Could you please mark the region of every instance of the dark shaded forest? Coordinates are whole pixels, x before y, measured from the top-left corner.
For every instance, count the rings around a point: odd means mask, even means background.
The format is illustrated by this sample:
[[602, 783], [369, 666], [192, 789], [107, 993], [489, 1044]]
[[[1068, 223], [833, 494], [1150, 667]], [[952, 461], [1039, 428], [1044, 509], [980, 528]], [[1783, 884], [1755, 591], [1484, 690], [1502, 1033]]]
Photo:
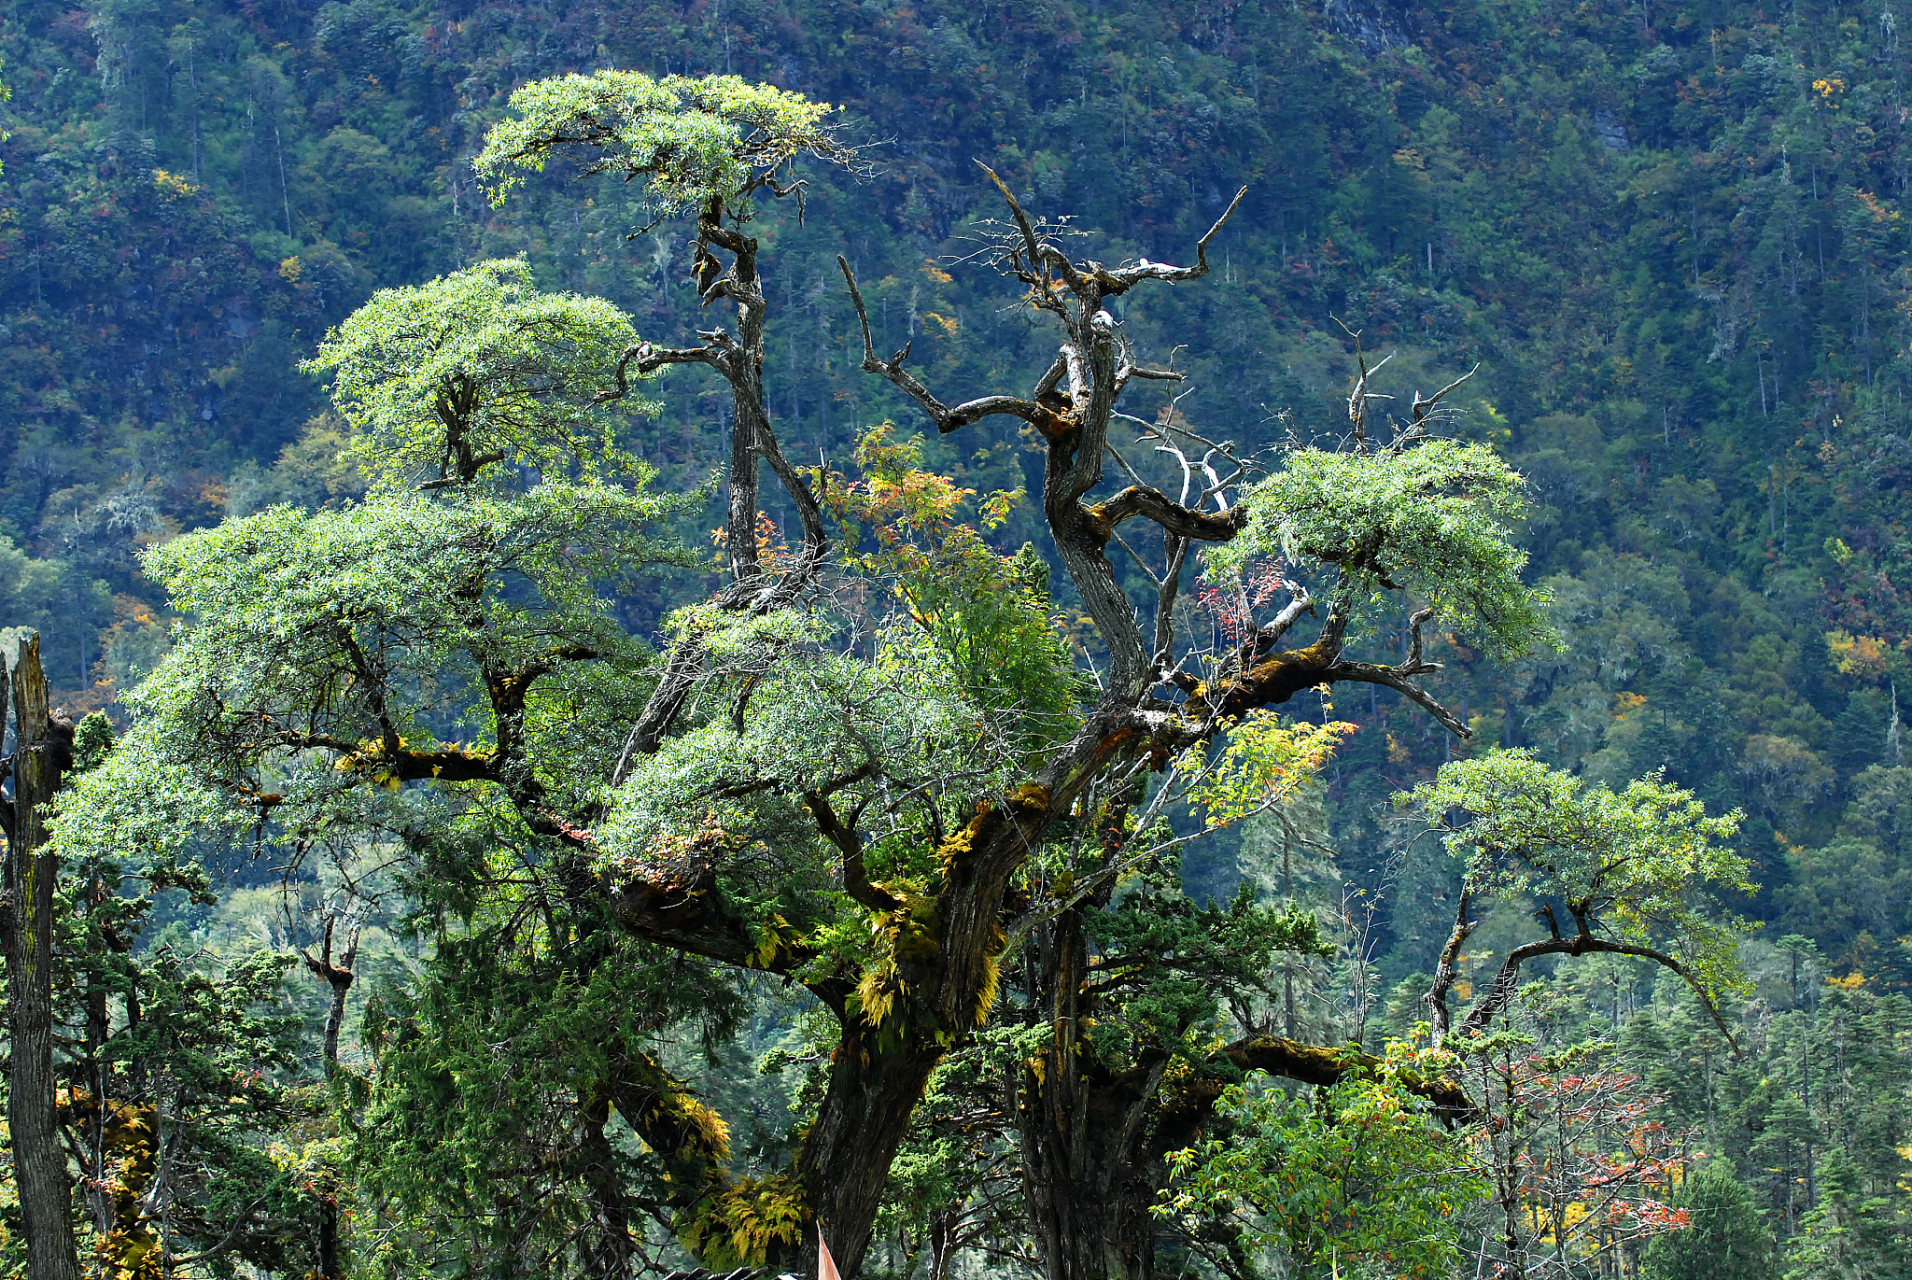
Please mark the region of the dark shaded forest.
[[[609, 298], [647, 341], [682, 346], [703, 323], [688, 224], [653, 219], [634, 185], [548, 179], [494, 206], [470, 169], [512, 91], [534, 78], [614, 68], [658, 76], [732, 74], [834, 104], [868, 171], [809, 170], [803, 201], [766, 201], [754, 226], [767, 258], [769, 415], [791, 460], [842, 468], [878, 423], [927, 434], [918, 463], [970, 491], [1042, 490], [1042, 440], [1034, 429], [936, 437], [907, 395], [863, 372], [864, 340], [836, 256], [855, 270], [878, 352], [905, 346], [925, 383], [965, 396], [1039, 378], [1054, 344], [974, 255], [1003, 206], [980, 160], [1030, 209], [1089, 233], [1097, 257], [1180, 261], [1244, 186], [1203, 283], [1109, 302], [1142, 358], [1187, 372], [1187, 382], [1131, 393], [1151, 413], [1253, 451], [1342, 437], [1357, 359], [1393, 358], [1372, 380], [1383, 415], [1471, 370], [1443, 430], [1496, 449], [1528, 479], [1532, 504], [1514, 534], [1563, 644], [1502, 662], [1457, 631], [1429, 637], [1434, 691], [1473, 732], [1465, 741], [1375, 684], [1295, 695], [1289, 715], [1359, 726], [1285, 807], [1190, 844], [1152, 892], [1305, 907], [1326, 942], [1273, 961], [1285, 1036], [1376, 1051], [1413, 1030], [1452, 924], [1463, 869], [1390, 801], [1451, 762], [1505, 747], [1614, 789], [1656, 770], [1717, 813], [1736, 809], [1753, 891], [1731, 891], [1747, 984], [1723, 1005], [1730, 1045], [1681, 983], [1621, 955], [1533, 968], [1521, 1018], [1539, 1046], [1599, 1045], [1535, 1071], [1623, 1079], [1605, 1132], [1657, 1133], [1695, 1169], [1661, 1188], [1669, 1204], [1706, 1209], [1684, 1233], [1633, 1225], [1584, 1250], [1553, 1228], [1562, 1275], [1889, 1277], [1912, 1273], [1912, 787], [1897, 679], [1912, 681], [1912, 259], [1902, 211], [1912, 184], [1912, 52], [1885, 3], [1466, 0], [1456, 3], [806, 3], [177, 3], [123, 0], [84, 6], [0, 3], [0, 120], [0, 622], [39, 629], [54, 703], [130, 723], [126, 694], [168, 654], [178, 617], [142, 556], [180, 535], [275, 507], [346, 511], [367, 494], [324, 380], [298, 367], [378, 289], [420, 284], [481, 260], [524, 256], [538, 287]], [[352, 1166], [318, 1098], [364, 1109], [369, 1086], [332, 1086], [318, 1050], [330, 989], [267, 958], [332, 947], [319, 872], [223, 853], [203, 891], [160, 894], [142, 951], [172, 998], [205, 1013], [167, 1052], [282, 1081], [279, 1126], [201, 1115], [229, 1144], [300, 1149], [306, 1198], [357, 1206], [350, 1262], [365, 1275], [513, 1274], [527, 1255], [433, 1237], [426, 1169]], [[983, 1122], [920, 1134], [907, 1143], [863, 1274], [977, 1275], [1041, 1263], [1015, 1227], [1014, 1142]], [[762, 987], [700, 997], [699, 975], [661, 1017], [672, 1069], [736, 1112], [731, 1150], [770, 1163], [793, 1109], [814, 1104], [815, 1015]], [[396, 906], [368, 917], [342, 1059], [363, 1066], [433, 997], [405, 993], [430, 956], [466, 947]], [[724, 465], [731, 402], [716, 380], [673, 369], [632, 446], [671, 494], [694, 492]], [[303, 1253], [319, 1226], [291, 1189], [246, 1230], [275, 1243], [211, 1258], [223, 1274], [338, 1274]], [[1191, 1229], [1159, 1245], [1159, 1273], [1329, 1275], [1324, 1259], [1290, 1242], [1281, 1263]], [[655, 640], [670, 609], [710, 594], [710, 574], [678, 565], [621, 586], [611, 606], [628, 632]], [[1456, 965], [1462, 999], [1531, 928], [1527, 907], [1487, 909]], [[1004, 1029], [932, 1097], [948, 1116], [976, 1109], [1019, 1041]], [[1091, 666], [1101, 650], [1054, 566], [1056, 627]], [[213, 1250], [235, 1191], [210, 1195], [178, 1256]], [[1195, 596], [1192, 614], [1226, 643], [1242, 623], [1219, 593]], [[1004, 553], [1041, 538], [1028, 503], [987, 535]], [[670, 519], [708, 557], [721, 498]], [[1465, 1081], [1478, 1097], [1519, 1074], [1486, 1056]], [[766, 499], [773, 543], [799, 542], [796, 511]], [[1368, 630], [1398, 651], [1410, 629], [1406, 605]], [[1112, 907], [1101, 944], [1139, 944]], [[617, 999], [587, 982], [568, 1018]], [[8, 1268], [24, 1249], [0, 1191]], [[521, 1039], [570, 1035], [555, 1014]]]

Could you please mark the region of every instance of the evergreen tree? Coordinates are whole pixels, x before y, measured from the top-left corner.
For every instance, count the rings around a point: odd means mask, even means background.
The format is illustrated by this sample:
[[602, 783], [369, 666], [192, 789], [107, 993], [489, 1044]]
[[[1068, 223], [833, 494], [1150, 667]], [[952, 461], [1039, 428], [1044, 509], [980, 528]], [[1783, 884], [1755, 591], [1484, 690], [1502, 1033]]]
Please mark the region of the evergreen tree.
[[1774, 1280], [1780, 1269], [1770, 1230], [1753, 1204], [1749, 1190], [1734, 1177], [1730, 1165], [1716, 1158], [1702, 1162], [1691, 1174], [1675, 1202], [1692, 1224], [1685, 1230], [1658, 1237], [1648, 1246], [1642, 1274], [1652, 1280]]

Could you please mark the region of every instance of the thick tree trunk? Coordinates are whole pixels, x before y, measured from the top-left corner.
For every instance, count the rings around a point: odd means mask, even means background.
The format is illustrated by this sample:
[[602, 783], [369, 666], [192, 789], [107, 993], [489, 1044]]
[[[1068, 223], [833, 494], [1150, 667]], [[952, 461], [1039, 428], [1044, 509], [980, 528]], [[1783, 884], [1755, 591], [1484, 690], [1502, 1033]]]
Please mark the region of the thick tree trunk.
[[1048, 1280], [1145, 1280], [1153, 1274], [1154, 1224], [1148, 1209], [1155, 1199], [1147, 1168], [1148, 1113], [1167, 1058], [1159, 1054], [1125, 1072], [1111, 1072], [1081, 1035], [1088, 1012], [1080, 995], [1089, 965], [1080, 911], [1069, 911], [1035, 936], [1037, 990], [1051, 997], [1046, 1014], [1054, 1038], [1026, 1073], [1017, 1110], [1026, 1204]]
[[[859, 1030], [847, 1031], [832, 1057], [827, 1094], [804, 1144], [797, 1168], [819, 1227], [843, 1276], [855, 1277], [868, 1249], [889, 1170], [931, 1074], [947, 1050], [939, 1047], [888, 1053], [873, 1051], [872, 1037]], [[809, 1237], [790, 1260], [812, 1275], [817, 1253]]]
[[67, 1162], [57, 1123], [52, 990], [53, 901], [58, 862], [46, 849], [48, 834], [42, 807], [58, 788], [62, 770], [70, 761], [70, 730], [63, 740], [50, 722], [37, 633], [20, 630], [0, 640], [14, 712], [13, 791], [0, 924], [7, 965], [7, 999], [11, 1046], [9, 1123], [15, 1182], [27, 1243], [27, 1269], [30, 1280], [79, 1280]]
[[[877, 918], [890, 950], [890, 971], [875, 984], [867, 974], [862, 989], [887, 1000], [873, 1027], [864, 1018], [873, 1008], [864, 998], [851, 1005], [847, 987], [813, 987], [837, 1012], [845, 1031], [833, 1056], [827, 1092], [797, 1161], [797, 1173], [842, 1275], [855, 1277], [867, 1250], [889, 1168], [936, 1065], [983, 1022], [996, 1001], [997, 959], [1006, 941], [1000, 923], [1011, 873], [1027, 849], [1041, 842], [1053, 793], [1047, 784], [1029, 784], [1009, 797], [985, 808], [938, 847], [940, 890], [932, 897], [900, 902]], [[802, 1262], [814, 1266], [814, 1250]]]

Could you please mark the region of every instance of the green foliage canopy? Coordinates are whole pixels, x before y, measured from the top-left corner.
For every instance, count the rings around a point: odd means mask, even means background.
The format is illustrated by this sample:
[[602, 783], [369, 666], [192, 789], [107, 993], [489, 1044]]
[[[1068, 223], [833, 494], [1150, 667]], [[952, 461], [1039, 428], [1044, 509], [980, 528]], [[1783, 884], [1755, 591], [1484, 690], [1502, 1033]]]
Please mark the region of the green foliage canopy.
[[1155, 1211], [1161, 1215], [1216, 1215], [1232, 1223], [1249, 1249], [1276, 1253], [1287, 1273], [1312, 1280], [1332, 1276], [1413, 1277], [1428, 1280], [1453, 1274], [1461, 1258], [1456, 1219], [1487, 1187], [1471, 1168], [1462, 1144], [1430, 1123], [1424, 1103], [1401, 1085], [1402, 1073], [1427, 1069], [1430, 1055], [1396, 1042], [1377, 1071], [1351, 1077], [1309, 1098], [1284, 1094], [1259, 1073], [1226, 1091], [1219, 1110], [1231, 1132], [1169, 1155], [1175, 1183]]
[[[691, 553], [655, 527], [701, 501], [704, 493], [653, 494], [650, 468], [625, 456], [613, 441], [578, 430], [596, 411], [569, 402], [551, 409], [540, 388], [576, 386], [604, 374], [628, 325], [614, 310], [590, 300], [533, 293], [522, 263], [503, 263], [382, 296], [341, 329], [326, 351], [360, 459], [394, 479], [416, 461], [441, 457], [459, 428], [433, 408], [446, 384], [464, 386], [469, 417], [491, 445], [553, 469], [525, 488], [507, 468], [494, 481], [424, 494], [387, 484], [362, 504], [310, 514], [279, 506], [153, 547], [145, 566], [186, 617], [161, 665], [127, 700], [139, 719], [105, 765], [78, 781], [59, 832], [76, 849], [114, 850], [137, 838], [174, 849], [203, 823], [237, 829], [269, 812], [284, 839], [336, 817], [373, 822], [371, 809], [399, 806], [417, 818], [434, 807], [417, 795], [376, 796], [411, 780], [499, 786], [518, 803], [581, 805], [608, 767], [541, 722], [580, 719], [578, 703], [635, 697], [629, 678], [650, 661], [650, 650], [620, 626], [606, 592], [651, 568], [692, 563]], [[560, 447], [581, 475], [557, 466]], [[610, 670], [623, 681], [590, 678]]]
[[731, 76], [653, 78], [640, 72], [609, 70], [536, 80], [514, 91], [509, 103], [515, 114], [490, 131], [473, 167], [498, 204], [530, 172], [542, 172], [552, 153], [575, 149], [585, 152], [584, 174], [611, 173], [643, 181], [647, 206], [662, 217], [717, 199], [727, 201], [747, 195], [794, 159], [807, 155], [841, 160], [850, 154], [824, 122], [834, 108], [797, 94]]
[[1339, 572], [1338, 591], [1354, 609], [1378, 610], [1386, 589], [1405, 588], [1429, 603], [1443, 622], [1503, 656], [1554, 641], [1544, 614], [1545, 594], [1519, 581], [1527, 556], [1512, 544], [1509, 524], [1526, 509], [1525, 480], [1488, 446], [1431, 438], [1398, 450], [1332, 451], [1311, 447], [1287, 451], [1281, 468], [1248, 489], [1242, 497], [1249, 523], [1234, 540], [1207, 553], [1211, 575], [1237, 572], [1252, 557], [1277, 555], [1294, 565], [1333, 565]]
[[333, 374], [333, 400], [354, 429], [352, 452], [367, 474], [383, 487], [469, 483], [484, 474], [503, 484], [511, 466], [531, 468], [550, 477], [581, 476], [615, 478], [645, 475], [645, 467], [628, 451], [628, 419], [656, 412], [656, 404], [632, 395], [605, 400], [618, 359], [638, 340], [627, 316], [604, 299], [536, 291], [523, 258], [483, 262], [416, 287], [381, 290], [331, 332], [303, 369]]
[[[1748, 861], [1723, 844], [1738, 832], [1740, 812], [1708, 817], [1703, 803], [1656, 772], [1630, 783], [1622, 792], [1541, 763], [1524, 750], [1508, 750], [1444, 764], [1436, 778], [1397, 798], [1397, 803], [1421, 807], [1431, 825], [1444, 830], [1447, 847], [1466, 858], [1465, 883], [1471, 892], [1512, 901], [1538, 899], [1558, 938], [1614, 929], [1622, 942], [1670, 952], [1686, 965], [1698, 987], [1711, 995], [1738, 987], [1735, 922], [1718, 901], [1723, 891], [1752, 892]], [[1573, 922], [1560, 921], [1553, 910], [1561, 902]], [[1449, 823], [1455, 812], [1467, 815], [1465, 822]]]

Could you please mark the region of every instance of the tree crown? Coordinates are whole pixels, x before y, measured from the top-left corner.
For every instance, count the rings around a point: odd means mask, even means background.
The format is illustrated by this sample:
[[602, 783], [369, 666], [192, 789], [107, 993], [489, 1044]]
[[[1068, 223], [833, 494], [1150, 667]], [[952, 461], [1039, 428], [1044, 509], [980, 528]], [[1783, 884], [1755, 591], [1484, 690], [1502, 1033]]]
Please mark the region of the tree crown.
[[1332, 451], [1311, 447], [1288, 450], [1282, 468], [1244, 491], [1247, 524], [1236, 538], [1207, 552], [1210, 573], [1232, 574], [1254, 556], [1278, 555], [1290, 563], [1331, 565], [1340, 571], [1339, 591], [1352, 609], [1378, 610], [1390, 588], [1406, 588], [1429, 603], [1441, 621], [1477, 640], [1498, 655], [1514, 654], [1555, 639], [1542, 611], [1547, 595], [1519, 580], [1528, 556], [1512, 544], [1508, 525], [1526, 509], [1525, 480], [1489, 447], [1446, 439], [1425, 439], [1401, 449]]
[[[1466, 857], [1466, 884], [1474, 892], [1509, 900], [1540, 899], [1542, 912], [1557, 932], [1617, 930], [1623, 940], [1670, 949], [1682, 958], [1701, 989], [1711, 992], [1738, 986], [1735, 921], [1715, 900], [1720, 891], [1752, 892], [1747, 860], [1722, 843], [1737, 834], [1740, 812], [1708, 817], [1702, 802], [1655, 771], [1616, 793], [1605, 785], [1543, 764], [1523, 750], [1508, 750], [1444, 764], [1436, 778], [1397, 798], [1399, 803], [1420, 807], [1451, 849]], [[1572, 924], [1554, 917], [1555, 902], [1564, 904]], [[1463, 823], [1449, 820], [1456, 811], [1468, 815]]]
[[626, 478], [646, 470], [619, 438], [629, 416], [656, 413], [656, 404], [634, 396], [603, 396], [622, 354], [638, 341], [627, 315], [602, 298], [536, 291], [523, 258], [483, 262], [416, 287], [381, 290], [331, 332], [303, 369], [332, 374], [334, 401], [354, 429], [352, 453], [374, 484], [384, 487], [450, 487], [480, 480], [503, 483], [513, 467], [528, 467], [546, 475]]
[[509, 104], [516, 114], [492, 129], [473, 167], [497, 204], [530, 173], [542, 172], [552, 154], [574, 150], [584, 153], [582, 172], [588, 175], [615, 173], [627, 181], [642, 179], [647, 206], [663, 217], [715, 200], [726, 201], [746, 196], [795, 159], [807, 155], [843, 162], [851, 153], [824, 123], [835, 108], [794, 93], [728, 76], [654, 78], [639, 72], [607, 70], [530, 82], [513, 93]]

